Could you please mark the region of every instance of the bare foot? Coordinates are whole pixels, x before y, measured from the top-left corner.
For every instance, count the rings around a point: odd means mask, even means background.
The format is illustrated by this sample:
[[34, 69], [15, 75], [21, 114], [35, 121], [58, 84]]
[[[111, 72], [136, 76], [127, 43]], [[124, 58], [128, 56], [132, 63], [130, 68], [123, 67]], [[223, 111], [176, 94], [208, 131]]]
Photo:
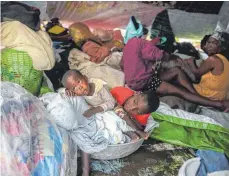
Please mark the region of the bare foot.
[[140, 139], [138, 135], [133, 131], [129, 131], [124, 133], [125, 134], [132, 139], [130, 140], [132, 141], [138, 141], [136, 140]]
[[148, 139], [149, 135], [149, 133], [137, 130], [136, 132], [138, 135], [146, 140]]

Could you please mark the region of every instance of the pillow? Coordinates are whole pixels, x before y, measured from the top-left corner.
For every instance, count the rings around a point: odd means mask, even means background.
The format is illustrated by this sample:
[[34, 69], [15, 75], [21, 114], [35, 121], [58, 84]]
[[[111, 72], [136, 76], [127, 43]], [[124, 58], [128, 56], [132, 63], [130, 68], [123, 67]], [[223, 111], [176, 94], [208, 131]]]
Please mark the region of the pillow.
[[[112, 91], [110, 91], [112, 95], [116, 100], [119, 103], [117, 104], [123, 105], [127, 99], [135, 94], [135, 92], [128, 88], [124, 87], [116, 87], [112, 89], [110, 90]], [[140, 124], [145, 126], [147, 123], [148, 117], [151, 115], [149, 114], [146, 114], [142, 115], [132, 115]]]

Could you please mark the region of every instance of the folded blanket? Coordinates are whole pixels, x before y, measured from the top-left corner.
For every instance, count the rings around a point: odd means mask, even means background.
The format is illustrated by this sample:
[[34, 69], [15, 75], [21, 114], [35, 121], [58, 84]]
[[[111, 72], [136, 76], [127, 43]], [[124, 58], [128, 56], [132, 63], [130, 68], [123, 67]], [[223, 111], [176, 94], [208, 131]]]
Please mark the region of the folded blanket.
[[52, 42], [50, 38], [46, 32], [41, 31], [41, 30], [36, 32], [32, 30], [25, 25], [21, 23], [18, 21], [7, 21], [9, 22], [5, 22], [1, 23], [1, 39], [2, 45], [8, 48], [14, 49], [19, 51], [23, 51], [27, 53], [31, 58], [33, 62], [33, 65], [34, 69], [39, 70], [49, 70], [53, 67], [55, 63], [55, 59], [54, 54], [52, 47]]
[[69, 55], [69, 65], [70, 69], [76, 69], [80, 71], [83, 74], [90, 78], [96, 78], [101, 79], [106, 82], [107, 82], [109, 88], [111, 88], [119, 86], [124, 86], [124, 82], [125, 82], [124, 78], [124, 74], [121, 70], [116, 70], [119, 68], [119, 64], [118, 64], [121, 59], [121, 54], [113, 53], [112, 54], [112, 55], [105, 58], [104, 62], [97, 64], [94, 63], [90, 61], [90, 57], [88, 55], [77, 49], [72, 49]]

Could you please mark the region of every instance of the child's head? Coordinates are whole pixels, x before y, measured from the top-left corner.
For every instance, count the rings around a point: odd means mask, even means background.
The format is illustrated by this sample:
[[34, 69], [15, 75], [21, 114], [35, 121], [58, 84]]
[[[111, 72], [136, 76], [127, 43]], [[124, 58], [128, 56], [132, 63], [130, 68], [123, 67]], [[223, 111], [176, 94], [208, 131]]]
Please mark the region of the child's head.
[[133, 115], [143, 114], [147, 114], [156, 111], [159, 106], [160, 102], [158, 97], [156, 93], [157, 92], [152, 91], [148, 91], [148, 92], [136, 95], [136, 94], [127, 99], [125, 103], [124, 102], [124, 107], [125, 111]]
[[73, 92], [74, 93], [78, 96], [87, 96], [90, 92], [90, 85], [89, 85], [87, 77], [83, 75], [77, 70], [68, 70], [64, 75], [62, 79], [62, 83], [64, 87], [68, 90]]

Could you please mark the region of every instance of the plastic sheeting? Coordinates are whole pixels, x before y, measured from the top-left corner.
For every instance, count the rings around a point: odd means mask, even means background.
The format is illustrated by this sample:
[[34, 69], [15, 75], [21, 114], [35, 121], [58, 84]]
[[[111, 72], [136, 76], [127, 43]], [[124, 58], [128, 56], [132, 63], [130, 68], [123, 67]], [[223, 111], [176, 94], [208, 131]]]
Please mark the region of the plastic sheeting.
[[1, 94], [0, 98], [1, 114], [1, 146], [0, 151], [1, 155], [0, 160], [2, 176], [38, 176], [53, 176], [76, 175], [77, 167], [77, 155], [76, 148], [69, 148], [73, 147], [66, 131], [57, 128], [49, 119], [50, 116], [40, 100], [28, 92], [20, 86], [16, 84], [8, 82], [1, 82]]
[[72, 1], [68, 2], [58, 1], [49, 1], [47, 5], [47, 12], [50, 18], [58, 17], [60, 19], [68, 26], [74, 22], [82, 22], [88, 25], [92, 28], [100, 27], [106, 29], [121, 28], [125, 28], [128, 23], [130, 16], [134, 15], [138, 19], [142, 22], [141, 23], [147, 26], [151, 25], [152, 20], [158, 13], [164, 9], [160, 7], [153, 7], [153, 6], [138, 2], [122, 2], [112, 1], [108, 2], [104, 1], [93, 1], [89, 2], [83, 1]]

